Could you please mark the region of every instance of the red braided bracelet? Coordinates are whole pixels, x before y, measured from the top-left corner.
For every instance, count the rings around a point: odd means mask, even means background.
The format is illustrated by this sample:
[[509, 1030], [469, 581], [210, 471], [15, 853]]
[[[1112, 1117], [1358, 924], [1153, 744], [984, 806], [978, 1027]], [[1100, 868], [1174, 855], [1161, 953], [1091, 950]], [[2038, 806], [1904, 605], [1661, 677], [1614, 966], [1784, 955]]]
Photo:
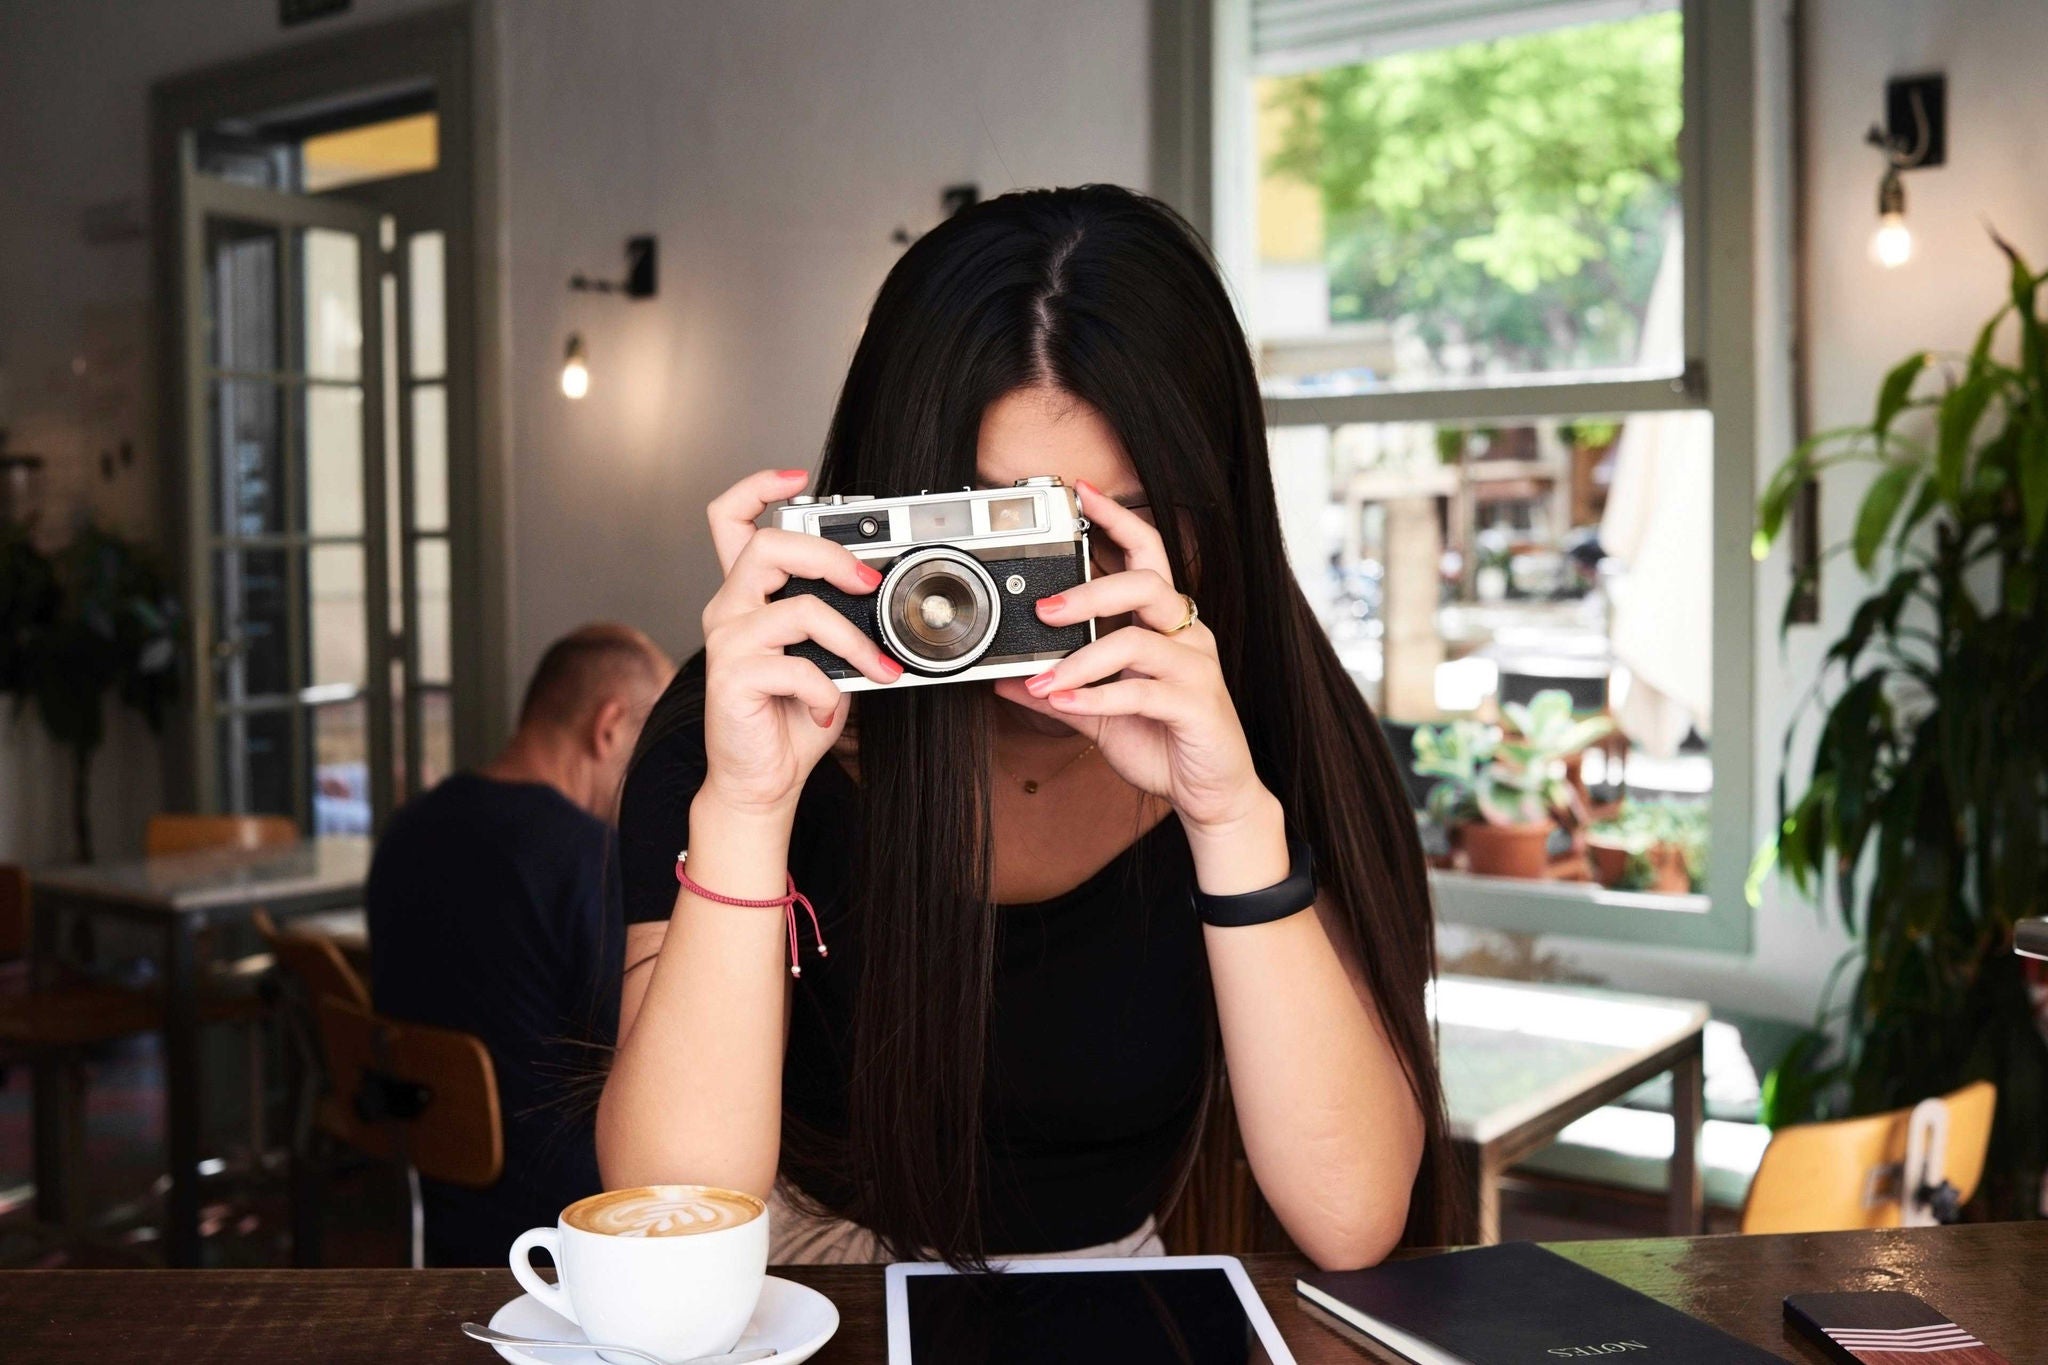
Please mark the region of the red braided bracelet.
[[797, 889], [792, 876], [786, 874], [788, 889], [786, 896], [772, 899], [745, 899], [728, 896], [707, 889], [690, 878], [685, 869], [688, 852], [684, 850], [678, 854], [676, 865], [676, 879], [683, 888], [708, 901], [740, 908], [763, 909], [780, 908], [785, 911], [790, 957], [790, 973], [794, 979], [802, 977], [798, 956], [798, 926], [795, 907], [801, 905], [812, 923], [817, 952], [820, 957], [829, 956], [816, 912], [810, 900]]

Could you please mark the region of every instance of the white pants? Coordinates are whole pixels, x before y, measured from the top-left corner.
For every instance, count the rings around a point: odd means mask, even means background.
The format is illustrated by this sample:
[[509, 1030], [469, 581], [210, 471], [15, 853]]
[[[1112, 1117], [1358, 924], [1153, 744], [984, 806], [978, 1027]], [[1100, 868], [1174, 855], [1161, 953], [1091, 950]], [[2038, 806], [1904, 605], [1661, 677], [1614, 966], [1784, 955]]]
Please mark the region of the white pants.
[[[778, 1181], [768, 1200], [771, 1242], [769, 1259], [771, 1264], [854, 1264], [879, 1263], [889, 1261], [873, 1232], [848, 1220], [810, 1215], [795, 1206], [783, 1181]], [[1115, 1258], [1164, 1255], [1165, 1250], [1154, 1219], [1149, 1216], [1137, 1229], [1123, 1237], [1100, 1245], [1057, 1252], [1008, 1255], [1000, 1259], [1027, 1260], [1070, 1258]]]

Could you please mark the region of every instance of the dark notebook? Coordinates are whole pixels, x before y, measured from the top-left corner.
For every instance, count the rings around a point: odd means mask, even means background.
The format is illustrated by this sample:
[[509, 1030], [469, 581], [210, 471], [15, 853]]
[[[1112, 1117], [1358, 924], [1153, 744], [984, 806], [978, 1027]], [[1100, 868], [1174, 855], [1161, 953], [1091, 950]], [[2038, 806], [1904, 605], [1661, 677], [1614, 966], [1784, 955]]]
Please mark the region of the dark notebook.
[[1420, 1365], [1554, 1365], [1570, 1360], [1613, 1358], [1642, 1365], [1783, 1365], [1780, 1357], [1740, 1341], [1696, 1319], [1531, 1243], [1515, 1244], [1422, 1257], [1362, 1271], [1311, 1273], [1297, 1280], [1298, 1292], [1397, 1354]]
[[2009, 1365], [2005, 1358], [1913, 1294], [1895, 1291], [1813, 1293], [1788, 1296], [1784, 1301], [1785, 1318], [1834, 1361], [1847, 1365]]

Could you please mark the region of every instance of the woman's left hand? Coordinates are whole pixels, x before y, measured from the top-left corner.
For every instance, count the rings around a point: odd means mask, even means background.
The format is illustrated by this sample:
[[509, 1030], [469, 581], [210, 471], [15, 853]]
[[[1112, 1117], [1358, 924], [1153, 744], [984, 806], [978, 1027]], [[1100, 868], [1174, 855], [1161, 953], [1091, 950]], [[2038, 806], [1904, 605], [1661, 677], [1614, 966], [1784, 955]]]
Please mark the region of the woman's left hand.
[[1079, 483], [1083, 514], [1125, 552], [1126, 570], [1092, 580], [1037, 604], [1039, 618], [1050, 625], [1073, 625], [1091, 619], [1131, 615], [1134, 623], [1101, 636], [1033, 678], [997, 680], [997, 695], [1042, 714], [1058, 717], [1094, 741], [1106, 761], [1127, 783], [1170, 802], [1190, 833], [1229, 830], [1270, 808], [1274, 800], [1258, 777], [1245, 735], [1220, 669], [1215, 636], [1199, 619], [1182, 630], [1191, 602], [1177, 589], [1158, 531], [1087, 483]]

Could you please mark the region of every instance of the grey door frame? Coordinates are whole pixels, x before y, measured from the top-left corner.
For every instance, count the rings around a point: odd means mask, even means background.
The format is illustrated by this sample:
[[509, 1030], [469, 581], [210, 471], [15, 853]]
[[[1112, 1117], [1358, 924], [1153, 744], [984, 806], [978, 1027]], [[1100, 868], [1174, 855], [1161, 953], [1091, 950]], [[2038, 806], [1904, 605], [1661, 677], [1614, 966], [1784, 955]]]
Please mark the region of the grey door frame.
[[[387, 529], [379, 512], [385, 505], [386, 433], [384, 425], [379, 213], [367, 206], [234, 184], [199, 175], [188, 160], [181, 180], [184, 250], [183, 306], [188, 319], [204, 316], [206, 230], [213, 219], [279, 229], [279, 331], [286, 340], [297, 333], [296, 282], [303, 255], [294, 231], [317, 228], [346, 233], [359, 243], [358, 314], [363, 323], [358, 382], [364, 397], [361, 425], [363, 527], [360, 536], [333, 542], [293, 523], [303, 499], [297, 453], [305, 442], [294, 402], [278, 403], [285, 520], [280, 532], [249, 538], [225, 524], [213, 530], [216, 500], [208, 477], [188, 478], [185, 503], [187, 614], [192, 645], [191, 690], [186, 702], [199, 808], [243, 807], [222, 792], [218, 721], [224, 717], [214, 661], [223, 657], [225, 621], [216, 621], [217, 555], [259, 548], [286, 551], [289, 676], [284, 706], [264, 705], [264, 711], [289, 710], [292, 716], [292, 814], [303, 827], [311, 824], [307, 685], [308, 567], [297, 555], [324, 543], [361, 543], [364, 555], [366, 745], [369, 756], [391, 753]], [[218, 457], [220, 439], [210, 412], [204, 395], [218, 378], [202, 327], [187, 327], [184, 344], [186, 450], [202, 451], [209, 468]], [[307, 393], [318, 381], [283, 353], [268, 381], [284, 392]], [[379, 818], [391, 808], [389, 763], [367, 763], [371, 809]], [[233, 715], [254, 714], [237, 701]]]
[[[446, 234], [449, 392], [449, 482], [452, 619], [454, 763], [462, 767], [480, 762], [501, 739], [509, 722], [508, 480], [504, 457], [502, 293], [499, 277], [498, 118], [492, 93], [495, 0], [474, 0], [263, 52], [165, 80], [152, 88], [150, 145], [160, 407], [158, 428], [168, 553], [181, 565], [201, 551], [189, 522], [193, 480], [207, 471], [189, 452], [187, 309], [182, 283], [182, 157], [187, 132], [231, 119], [430, 82], [435, 92], [440, 141], [437, 193]], [[166, 746], [166, 798], [178, 808], [201, 809], [212, 779], [201, 771], [194, 724], [173, 725]], [[207, 664], [194, 628], [188, 628], [187, 683]]]

